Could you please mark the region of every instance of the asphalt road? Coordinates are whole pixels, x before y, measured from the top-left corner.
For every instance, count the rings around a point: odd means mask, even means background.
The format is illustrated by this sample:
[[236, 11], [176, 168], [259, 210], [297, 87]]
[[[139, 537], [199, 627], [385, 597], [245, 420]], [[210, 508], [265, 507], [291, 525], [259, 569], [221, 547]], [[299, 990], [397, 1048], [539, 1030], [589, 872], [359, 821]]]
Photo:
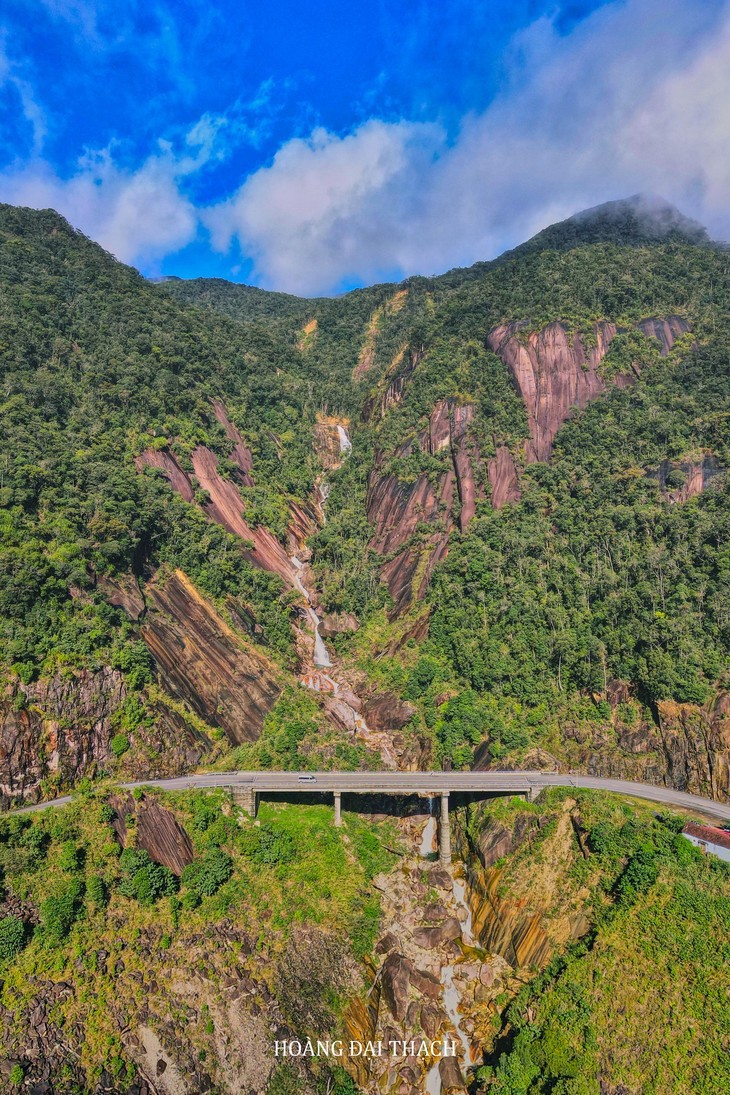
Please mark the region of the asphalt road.
[[[602, 790], [649, 800], [663, 806], [679, 807], [724, 821], [730, 821], [730, 805], [656, 785], [615, 779], [532, 771], [516, 772], [389, 772], [333, 772], [311, 773], [281, 772], [212, 772], [168, 779], [150, 780], [121, 784], [126, 788], [150, 786], [168, 790], [180, 790], [210, 787], [233, 787], [250, 788], [260, 793], [331, 793], [336, 790], [353, 793], [410, 793], [473, 792], [511, 794], [536, 793], [545, 786], [561, 786]], [[21, 812], [30, 812], [69, 803], [72, 796], [65, 796], [44, 803], [24, 808]]]

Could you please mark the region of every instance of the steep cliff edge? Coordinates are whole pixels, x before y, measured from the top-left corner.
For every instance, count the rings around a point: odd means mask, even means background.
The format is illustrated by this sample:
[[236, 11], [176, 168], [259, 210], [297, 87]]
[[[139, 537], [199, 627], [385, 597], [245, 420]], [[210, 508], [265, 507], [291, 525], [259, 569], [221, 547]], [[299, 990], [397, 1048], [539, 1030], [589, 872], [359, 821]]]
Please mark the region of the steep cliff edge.
[[[525, 445], [525, 463], [549, 460], [555, 436], [573, 407], [582, 408], [607, 389], [608, 383], [598, 370], [618, 330], [614, 323], [600, 321], [594, 323], [589, 337], [570, 331], [563, 323], [555, 322], [540, 330], [525, 334], [524, 324], [514, 322], [496, 327], [488, 335], [487, 344], [510, 368], [528, 413], [530, 439]], [[677, 339], [690, 330], [687, 320], [678, 316], [644, 319], [637, 325], [643, 334], [656, 340], [664, 357], [669, 353]], [[635, 381], [635, 373], [618, 373], [611, 383], [624, 388]]]
[[519, 500], [520, 494], [514, 461], [508, 447], [498, 443], [495, 455], [484, 463], [474, 431], [475, 409], [474, 404], [463, 404], [454, 399], [442, 399], [435, 403], [426, 428], [398, 448], [395, 459], [402, 459], [416, 452], [441, 459], [443, 470], [423, 472], [413, 480], [403, 480], [396, 474], [382, 474], [386, 456], [381, 452], [369, 476], [366, 506], [368, 519], [375, 526], [370, 546], [381, 555], [390, 557], [381, 570], [395, 603], [395, 613], [402, 614], [412, 602], [423, 598], [435, 566], [447, 555], [450, 533], [456, 528], [465, 532], [475, 514], [477, 501], [485, 499], [488, 483], [493, 507], [498, 509], [507, 502]]
[[265, 715], [273, 706], [281, 690], [273, 665], [231, 629], [214, 609], [198, 592], [183, 572], [179, 570], [168, 576], [159, 575], [145, 586], [149, 608], [141, 628], [141, 635], [154, 657], [161, 683], [169, 694], [184, 701], [209, 725], [222, 728], [231, 743], [253, 741], [259, 736]]

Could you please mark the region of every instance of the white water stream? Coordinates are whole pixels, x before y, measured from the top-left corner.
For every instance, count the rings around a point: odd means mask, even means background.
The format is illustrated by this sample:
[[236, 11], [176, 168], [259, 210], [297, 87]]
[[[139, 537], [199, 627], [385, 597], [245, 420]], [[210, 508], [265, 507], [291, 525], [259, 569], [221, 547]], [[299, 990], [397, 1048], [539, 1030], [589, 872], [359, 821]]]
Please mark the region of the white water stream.
[[348, 432], [344, 426], [338, 424], [337, 428], [340, 450], [340, 452], [343, 456], [351, 451], [352, 445]]
[[[312, 607], [310, 594], [298, 573], [294, 573], [293, 580], [295, 587], [300, 591], [306, 602], [308, 615], [313, 633], [313, 664], [318, 669], [327, 669], [333, 667], [329, 653], [320, 633], [321, 619]], [[349, 713], [356, 732], [367, 741], [369, 745], [379, 751], [386, 767], [393, 769], [397, 768], [397, 759], [385, 734], [372, 732], [363, 717], [350, 705], [340, 698], [340, 703]], [[329, 491], [329, 483], [323, 478], [317, 481], [317, 495], [323, 524], [325, 519], [325, 505]], [[352, 447], [348, 432], [344, 426], [337, 425], [340, 452], [343, 459], [348, 455]], [[320, 683], [326, 683], [332, 693], [336, 696], [340, 693], [340, 684], [329, 675], [323, 673], [314, 676], [319, 682], [309, 686], [319, 690]], [[302, 562], [295, 554], [289, 557], [297, 572], [304, 569]]]
[[[455, 965], [451, 963], [441, 969], [440, 976], [443, 990], [442, 995], [444, 1009], [453, 1026], [462, 1048], [461, 1068], [464, 1075], [476, 1063], [469, 1038], [462, 1026], [462, 1016], [460, 1012], [461, 994], [454, 977]], [[462, 923], [462, 940], [468, 946], [476, 946], [473, 931], [473, 923], [471, 910], [466, 899], [466, 884], [462, 879], [453, 878], [453, 902], [467, 913]], [[418, 853], [425, 858], [434, 850], [437, 821], [433, 814], [433, 799], [429, 799], [429, 809], [430, 815], [423, 830]], [[438, 1060], [428, 1071], [425, 1081], [425, 1095], [441, 1095], [442, 1086]]]

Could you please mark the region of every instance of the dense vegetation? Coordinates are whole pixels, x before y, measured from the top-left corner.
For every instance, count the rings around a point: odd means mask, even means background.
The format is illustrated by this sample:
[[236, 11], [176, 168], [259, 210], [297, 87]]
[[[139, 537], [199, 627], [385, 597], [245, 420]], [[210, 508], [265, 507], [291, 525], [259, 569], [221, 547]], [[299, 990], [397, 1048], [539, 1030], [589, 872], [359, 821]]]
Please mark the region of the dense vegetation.
[[[654, 818], [649, 811], [615, 803], [608, 795], [577, 795], [587, 859], [575, 848], [566, 857], [563, 890], [590, 892], [592, 925], [585, 937], [555, 957], [545, 970], [520, 991], [502, 1016], [502, 1028], [487, 1064], [477, 1072], [485, 1091], [508, 1095], [541, 1095], [550, 1091], [568, 1095], [596, 1095], [603, 1090], [641, 1091], [645, 1095], [711, 1095], [727, 1089], [730, 1077], [724, 1046], [730, 1031], [730, 1018], [724, 973], [730, 936], [730, 866], [711, 856], [705, 857], [678, 833], [684, 820], [673, 816]], [[520, 849], [507, 866], [504, 886], [508, 891], [521, 872], [538, 879], [544, 831], [532, 846]], [[551, 796], [558, 807], [565, 793]]]
[[[318, 469], [311, 441], [316, 412], [338, 413], [351, 421], [353, 453], [331, 480], [326, 526], [313, 538], [314, 570], [326, 610], [352, 612], [365, 627], [353, 640], [337, 639], [340, 655], [418, 706], [414, 729], [432, 741], [433, 759], [466, 765], [485, 738], [494, 759], [543, 743], [559, 751], [556, 727], [566, 720], [601, 723], [609, 679], [629, 681], [638, 707], [626, 717], [652, 720], [658, 700], [702, 704], [724, 683], [730, 645], [727, 475], [700, 497], [673, 506], [659, 488], [659, 467], [668, 467], [668, 487], [681, 488], [688, 466], [710, 452], [720, 468], [729, 468], [730, 255], [677, 213], [664, 212], [654, 226], [631, 201], [558, 224], [494, 263], [312, 301], [216, 281], [146, 283], [51, 214], [2, 208], [2, 364], [6, 439], [0, 472], [3, 531], [0, 600], [3, 664], [25, 680], [68, 666], [129, 663], [136, 631], [98, 589], [97, 576], [178, 565], [227, 615], [234, 604], [285, 666], [296, 666], [288, 603], [277, 578], [250, 567], [234, 539], [176, 496], [157, 472], [137, 473], [133, 460], [145, 446], [169, 449], [189, 472], [192, 447], [202, 441], [217, 453], [226, 476], [231, 445], [212, 413], [210, 399], [221, 396], [253, 451], [257, 487], [241, 492], [248, 518], [284, 538], [289, 502], [308, 500]], [[526, 334], [558, 319], [589, 342], [597, 319], [613, 321], [621, 330], [601, 368], [607, 378], [640, 364], [641, 378], [630, 390], [614, 389], [567, 422], [558, 435], [550, 462], [523, 469], [521, 501], [495, 512], [486, 500], [465, 534], [452, 533], [448, 558], [437, 569], [426, 597], [431, 618], [429, 635], [417, 652], [406, 643], [395, 656], [382, 655], [403, 628], [385, 620], [390, 601], [371, 542], [365, 504], [374, 468], [408, 486], [422, 473], [437, 484], [449, 454], [428, 455], [418, 442], [437, 399], [474, 405], [473, 434], [485, 462], [502, 443], [518, 458], [528, 430], [524, 408], [505, 365], [485, 347], [488, 333], [499, 322], [519, 320]], [[666, 359], [634, 325], [643, 318], [675, 314], [685, 317], [692, 329]], [[302, 755], [293, 738], [308, 732], [298, 715], [247, 759], [251, 764], [294, 764]], [[401, 377], [401, 397], [381, 416], [379, 402], [390, 382]], [[432, 529], [422, 525], [410, 545], [425, 548]], [[362, 762], [339, 750], [341, 764]], [[124, 726], [113, 751], [124, 751]]]
[[[172, 968], [191, 978], [207, 970], [211, 991], [192, 1025], [186, 1020], [177, 1037], [214, 1059], [216, 1054], [213, 1017], [222, 981], [233, 969], [229, 940], [250, 957], [247, 965], [260, 981], [256, 997], [278, 991], [288, 1021], [304, 1036], [322, 1037], [325, 1029], [335, 1031], [345, 999], [338, 998], [336, 980], [327, 983], [327, 946], [340, 966], [371, 952], [380, 916], [379, 896], [371, 882], [376, 873], [392, 866], [397, 839], [387, 824], [377, 829], [356, 815], [345, 814], [342, 831], [331, 826], [331, 808], [262, 805], [258, 824], [241, 817], [223, 792], [183, 793], [157, 798], [183, 824], [194, 842], [194, 859], [179, 878], [135, 844], [135, 826], [128, 817], [129, 843], [123, 851], [113, 833], [114, 809], [100, 790], [83, 794], [72, 806], [35, 815], [0, 818], [0, 1032], [3, 1058], [12, 1053], [14, 1032], [21, 1034], [43, 986], [66, 981], [79, 991], [65, 999], [54, 1016], [60, 1038], [78, 1053], [78, 1068], [54, 1078], [59, 1091], [92, 1091], [100, 1080], [107, 1090], [125, 1090], [136, 1072], [119, 1031], [138, 1019], [145, 1003], [154, 1008], [159, 1026], [180, 1021], [179, 1007], [167, 990]], [[292, 934], [303, 929], [317, 934], [324, 983], [309, 986], [318, 998], [316, 1019], [305, 1015], [304, 995], [297, 1001], [297, 964], [288, 949]], [[323, 1065], [322, 1090], [352, 1091], [349, 1085], [337, 1088]], [[10, 894], [15, 913], [3, 916], [3, 903]]]

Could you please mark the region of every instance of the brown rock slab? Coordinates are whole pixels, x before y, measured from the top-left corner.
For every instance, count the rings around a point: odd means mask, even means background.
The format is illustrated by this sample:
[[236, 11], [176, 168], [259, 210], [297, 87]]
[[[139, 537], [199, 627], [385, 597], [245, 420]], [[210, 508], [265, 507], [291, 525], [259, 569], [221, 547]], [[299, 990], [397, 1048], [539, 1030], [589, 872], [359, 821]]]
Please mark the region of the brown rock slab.
[[447, 942], [458, 939], [461, 935], [461, 926], [456, 918], [451, 917], [442, 924], [434, 927], [423, 927], [415, 929], [413, 933], [413, 939], [416, 944], [427, 949], [433, 949]]

